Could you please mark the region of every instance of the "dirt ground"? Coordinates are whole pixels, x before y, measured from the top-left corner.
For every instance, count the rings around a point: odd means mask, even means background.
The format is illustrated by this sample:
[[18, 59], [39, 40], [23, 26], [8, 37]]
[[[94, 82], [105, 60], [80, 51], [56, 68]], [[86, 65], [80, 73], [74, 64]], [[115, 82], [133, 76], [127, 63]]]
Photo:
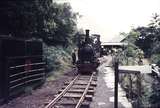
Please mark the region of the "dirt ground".
[[75, 69], [73, 69], [67, 72], [64, 73], [66, 74], [59, 76], [61, 77], [56, 78], [56, 80], [50, 81], [46, 81], [41, 87], [37, 89], [32, 91], [31, 94], [24, 94], [16, 98], [15, 98], [12, 100], [7, 104], [1, 105], [0, 108], [44, 108], [45, 105], [47, 105], [47, 103], [53, 99], [55, 94], [57, 94], [59, 89], [62, 88], [62, 87], [65, 81], [66, 82], [72, 80], [72, 79], [76, 74]]

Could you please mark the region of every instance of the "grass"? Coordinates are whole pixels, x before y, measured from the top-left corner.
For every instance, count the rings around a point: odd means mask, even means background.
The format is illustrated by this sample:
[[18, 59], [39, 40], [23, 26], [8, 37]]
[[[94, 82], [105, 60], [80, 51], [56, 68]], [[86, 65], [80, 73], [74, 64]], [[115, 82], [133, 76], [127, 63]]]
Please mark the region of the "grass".
[[47, 81], [55, 80], [58, 76], [59, 77], [65, 73], [67, 69], [68, 70], [71, 69], [72, 65], [71, 60], [72, 62], [71, 55], [72, 49], [74, 49], [74, 48], [70, 46], [70, 47], [65, 48], [61, 46], [47, 46], [45, 43], [43, 46], [45, 59], [47, 63]]
[[61, 59], [59, 60], [60, 64], [58, 70], [57, 68], [55, 72], [55, 70], [50, 72], [49, 74], [48, 72], [48, 76], [47, 81], [51, 81], [55, 80], [59, 77], [63, 75], [67, 72], [67, 70], [71, 69], [73, 65], [70, 64], [72, 63], [67, 63], [69, 62], [62, 60], [64, 59]]

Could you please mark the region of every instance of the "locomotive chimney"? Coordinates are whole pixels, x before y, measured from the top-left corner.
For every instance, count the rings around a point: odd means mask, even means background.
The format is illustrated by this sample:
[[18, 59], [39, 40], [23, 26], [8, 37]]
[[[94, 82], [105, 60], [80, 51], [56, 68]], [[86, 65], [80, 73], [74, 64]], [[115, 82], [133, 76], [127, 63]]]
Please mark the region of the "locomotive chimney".
[[86, 34], [85, 41], [88, 42], [89, 40], [89, 29], [86, 29]]
[[86, 38], [89, 38], [89, 29], [86, 29]]

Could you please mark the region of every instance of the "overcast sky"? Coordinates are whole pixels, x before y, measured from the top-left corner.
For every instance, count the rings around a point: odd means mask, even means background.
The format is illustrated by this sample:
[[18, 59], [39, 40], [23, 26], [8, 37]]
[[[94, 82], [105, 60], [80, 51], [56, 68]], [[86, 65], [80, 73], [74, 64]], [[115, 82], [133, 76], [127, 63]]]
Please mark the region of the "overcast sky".
[[159, 14], [160, 14], [160, 0], [58, 0], [56, 1], [61, 1], [70, 2], [74, 12], [79, 12], [83, 17], [78, 20], [78, 27], [81, 28], [86, 29], [90, 29], [92, 34], [93, 33], [101, 34], [101, 40], [104, 41], [108, 41], [112, 39], [112, 38], [116, 36], [118, 37], [119, 32], [129, 32], [132, 26], [135, 27], [143, 25], [147, 25], [151, 19], [152, 14], [156, 12]]

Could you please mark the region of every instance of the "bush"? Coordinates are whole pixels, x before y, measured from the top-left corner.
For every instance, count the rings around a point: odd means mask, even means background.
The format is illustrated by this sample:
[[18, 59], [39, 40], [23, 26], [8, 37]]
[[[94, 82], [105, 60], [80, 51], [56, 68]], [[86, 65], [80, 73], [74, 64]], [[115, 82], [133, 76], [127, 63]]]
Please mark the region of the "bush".
[[55, 46], [57, 47], [53, 46], [47, 46], [46, 44], [42, 45], [44, 46], [44, 55], [47, 65], [47, 72], [49, 72], [53, 70], [54, 71], [58, 70], [58, 69], [62, 68], [67, 65], [70, 65], [71, 63], [71, 59], [70, 48], [64, 48], [61, 46]]
[[153, 54], [150, 59], [151, 59], [151, 62], [158, 65], [159, 67], [160, 65], [160, 54]]
[[136, 46], [132, 44], [129, 44], [127, 47], [129, 48], [126, 48], [125, 52], [127, 57], [134, 57], [134, 58], [138, 57], [139, 53], [142, 53], [143, 56], [143, 51]]

